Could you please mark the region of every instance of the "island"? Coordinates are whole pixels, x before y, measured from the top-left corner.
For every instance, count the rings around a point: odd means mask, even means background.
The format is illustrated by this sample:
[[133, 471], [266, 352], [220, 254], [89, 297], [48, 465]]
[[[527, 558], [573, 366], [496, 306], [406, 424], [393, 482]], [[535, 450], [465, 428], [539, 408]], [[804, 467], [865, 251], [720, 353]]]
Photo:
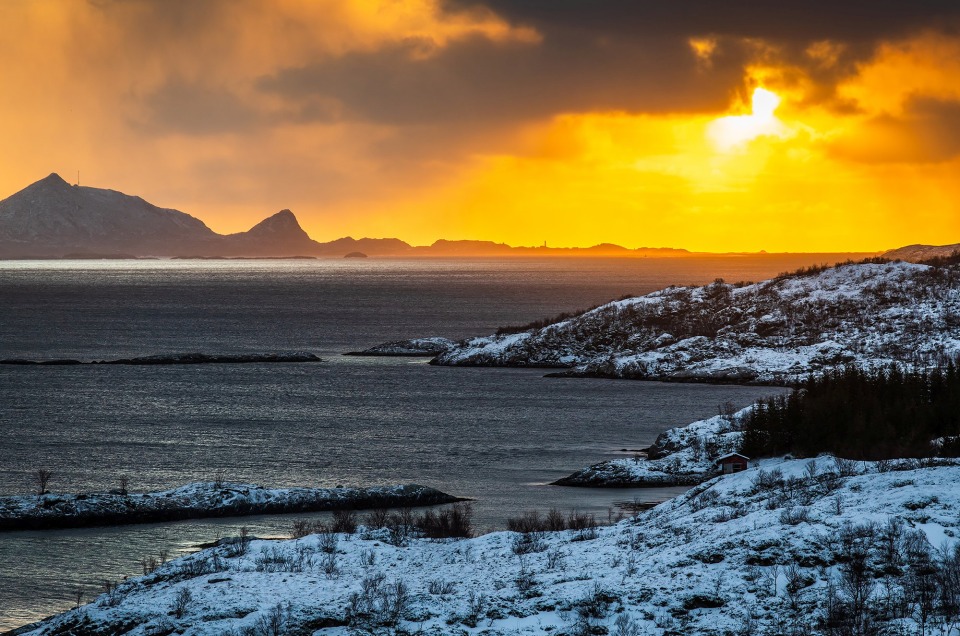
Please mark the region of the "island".
[[362, 488], [285, 488], [273, 489], [251, 484], [210, 481], [188, 484], [174, 489], [156, 492], [128, 493], [117, 491], [95, 493], [26, 495], [0, 497], [0, 531], [37, 530], [161, 522], [214, 517], [232, 517], [266, 514], [302, 513], [324, 511], [425, 506], [452, 503], [462, 499], [425, 486], [415, 484]]

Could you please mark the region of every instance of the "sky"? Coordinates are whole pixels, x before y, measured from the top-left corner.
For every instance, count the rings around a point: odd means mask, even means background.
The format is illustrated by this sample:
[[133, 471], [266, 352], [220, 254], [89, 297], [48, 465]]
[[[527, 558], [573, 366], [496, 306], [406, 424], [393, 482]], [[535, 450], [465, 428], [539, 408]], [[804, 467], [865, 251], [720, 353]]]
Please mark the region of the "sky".
[[2, 0], [0, 9], [0, 198], [54, 172], [81, 184], [120, 190], [197, 216], [219, 233], [242, 231], [282, 208], [292, 209], [309, 235], [323, 242], [344, 236], [395, 237], [426, 245], [439, 238], [492, 240], [517, 245], [589, 246], [600, 242], [709, 251], [876, 251], [913, 243], [960, 243], [960, 2], [949, 0], [778, 0], [606, 0]]

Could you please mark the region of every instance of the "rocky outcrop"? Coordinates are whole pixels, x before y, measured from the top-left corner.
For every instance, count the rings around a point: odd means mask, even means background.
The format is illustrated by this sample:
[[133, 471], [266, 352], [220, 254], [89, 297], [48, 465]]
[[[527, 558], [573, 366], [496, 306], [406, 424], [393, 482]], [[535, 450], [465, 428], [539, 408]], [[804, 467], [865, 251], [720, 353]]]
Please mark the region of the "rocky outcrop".
[[173, 365], [196, 364], [231, 364], [254, 363], [301, 363], [322, 362], [321, 358], [311, 353], [300, 352], [296, 353], [262, 353], [240, 354], [208, 354], [200, 353], [166, 354], [109, 360], [90, 361], [86, 362], [74, 359], [31, 360], [27, 359], [0, 359], [0, 364], [7, 365], [67, 365], [90, 364], [121, 365]]
[[413, 357], [433, 357], [448, 351], [456, 346], [456, 342], [442, 337], [426, 337], [381, 344], [362, 351], [350, 352], [344, 355], [358, 356]]
[[268, 514], [300, 513], [333, 510], [425, 506], [457, 502], [461, 499], [431, 488], [414, 484], [386, 487], [360, 488], [298, 488], [268, 489], [257, 485], [234, 483], [202, 482], [167, 491], [125, 494], [117, 492], [80, 494], [46, 494], [39, 496], [16, 496], [0, 498], [0, 531], [28, 530], [150, 523], [213, 517], [229, 517]]

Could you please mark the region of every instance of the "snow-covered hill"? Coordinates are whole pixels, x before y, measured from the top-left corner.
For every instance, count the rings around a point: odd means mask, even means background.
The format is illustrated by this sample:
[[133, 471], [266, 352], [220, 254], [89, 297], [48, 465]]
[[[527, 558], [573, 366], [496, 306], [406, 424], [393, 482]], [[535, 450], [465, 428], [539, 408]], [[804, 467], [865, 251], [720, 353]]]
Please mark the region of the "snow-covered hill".
[[916, 262], [936, 258], [946, 258], [960, 252], [960, 243], [944, 245], [934, 245], [916, 244], [900, 247], [886, 252], [881, 256], [892, 260], [897, 259]]
[[672, 287], [644, 296], [611, 302], [575, 317], [525, 331], [471, 339], [438, 356], [434, 362], [440, 365], [569, 367], [572, 375], [622, 378], [713, 381], [745, 383], [790, 383], [814, 372], [855, 362], [868, 367], [896, 363], [930, 365], [960, 353], [960, 265], [933, 266], [901, 262], [867, 262], [814, 269], [753, 284], [737, 285], [720, 281], [701, 287]]
[[112, 586], [90, 603], [19, 632], [35, 635], [72, 634], [287, 634], [560, 634], [673, 635], [878, 633], [918, 633], [919, 622], [943, 635], [957, 635], [956, 602], [960, 597], [957, 534], [960, 530], [960, 466], [906, 461], [864, 464], [823, 457], [810, 461], [766, 461], [761, 467], [714, 479], [631, 520], [608, 527], [548, 532], [499, 532], [464, 540], [426, 540], [382, 530], [362, 530], [354, 535], [324, 533], [286, 541], [231, 542], [161, 565], [149, 574]]

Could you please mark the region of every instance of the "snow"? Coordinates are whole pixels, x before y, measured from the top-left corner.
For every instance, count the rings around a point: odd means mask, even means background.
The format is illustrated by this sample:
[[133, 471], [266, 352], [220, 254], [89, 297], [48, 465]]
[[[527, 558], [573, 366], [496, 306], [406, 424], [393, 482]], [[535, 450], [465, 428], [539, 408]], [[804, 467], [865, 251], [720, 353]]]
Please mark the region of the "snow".
[[738, 450], [742, 436], [739, 425], [754, 406], [750, 406], [728, 416], [717, 416], [694, 422], [686, 426], [669, 429], [660, 435], [650, 449], [646, 459], [639, 455], [632, 458], [619, 458], [592, 465], [556, 482], [556, 485], [606, 487], [633, 487], [687, 485], [696, 485], [718, 474], [717, 460], [725, 455]]
[[165, 491], [127, 494], [116, 491], [105, 493], [52, 494], [0, 497], [0, 530], [137, 523], [217, 516], [239, 516], [255, 514], [297, 512], [398, 505], [426, 505], [452, 502], [455, 498], [430, 488], [413, 484], [364, 488], [265, 488], [257, 485], [238, 483], [198, 482]]
[[376, 356], [435, 356], [449, 350], [455, 346], [456, 342], [442, 337], [424, 337], [386, 343], [358, 352], [353, 352], [347, 355]]
[[[176, 632], [189, 635], [236, 633], [266, 634], [271, 621], [291, 633], [349, 634], [372, 621], [390, 622], [389, 602], [396, 601], [398, 588], [407, 601], [397, 604], [397, 627], [426, 634], [510, 634], [575, 633], [577, 620], [615, 631], [617, 619], [645, 634], [719, 634], [742, 629], [751, 614], [760, 634], [788, 619], [812, 621], [823, 609], [823, 593], [840, 568], [843, 537], [854, 536], [865, 523], [889, 524], [891, 519], [902, 521], [904, 531], [921, 530], [933, 543], [956, 538], [960, 505], [960, 466], [950, 463], [928, 465], [904, 460], [893, 466], [864, 463], [843, 465], [828, 456], [810, 460], [768, 460], [744, 472], [713, 479], [637, 517], [595, 530], [542, 533], [533, 552], [517, 553], [518, 533], [498, 532], [460, 541], [412, 539], [401, 545], [390, 545], [386, 532], [363, 529], [356, 535], [336, 535], [335, 547], [324, 534], [282, 541], [253, 540], [244, 554], [235, 554], [228, 543], [164, 564], [150, 574], [120, 583], [116, 590], [25, 631], [36, 636], [78, 625], [95, 625], [137, 635]], [[787, 586], [790, 576], [802, 582], [799, 590]], [[760, 472], [775, 480], [761, 487]], [[181, 612], [175, 611], [178, 597], [186, 599]]]
[[928, 366], [960, 352], [960, 266], [937, 267], [903, 262], [841, 264], [814, 274], [796, 274], [742, 286], [715, 283], [702, 287], [671, 287], [645, 296], [612, 302], [575, 317], [532, 331], [470, 339], [439, 355], [435, 362], [444, 365], [487, 366], [550, 366], [571, 368], [569, 375], [671, 380], [688, 380], [776, 384], [796, 382], [808, 375], [852, 363], [868, 368], [894, 364]]

